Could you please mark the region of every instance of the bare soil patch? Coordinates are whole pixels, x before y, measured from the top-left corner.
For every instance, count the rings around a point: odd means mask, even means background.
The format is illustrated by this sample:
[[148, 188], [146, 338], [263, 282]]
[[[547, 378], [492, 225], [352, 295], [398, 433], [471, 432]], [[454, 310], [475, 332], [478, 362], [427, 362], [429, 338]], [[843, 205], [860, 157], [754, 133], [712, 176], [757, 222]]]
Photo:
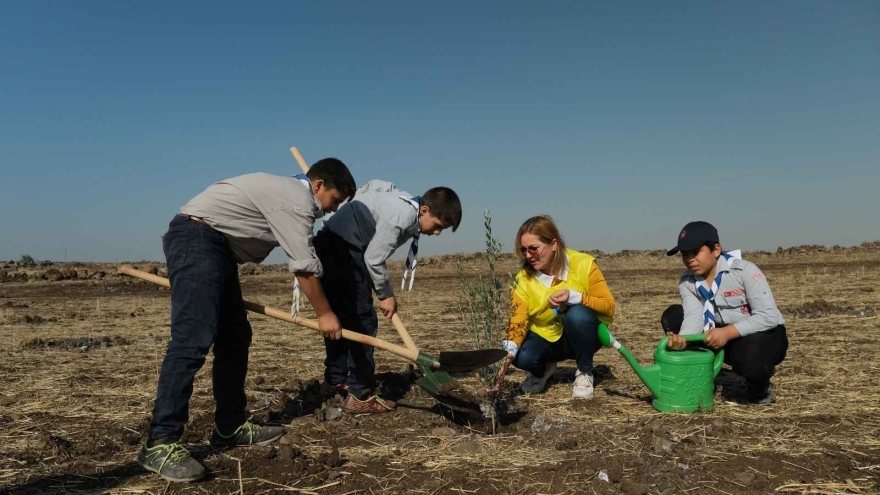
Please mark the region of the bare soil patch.
[[[876, 310], [872, 307], [855, 307], [851, 305], [846, 305], [830, 303], [822, 298], [811, 302], [786, 308], [786, 314], [804, 318], [820, 318], [828, 316], [836, 316], [841, 315], [855, 317], [872, 317], [876, 316]], [[868, 293], [874, 292], [872, 291], [865, 291]]]

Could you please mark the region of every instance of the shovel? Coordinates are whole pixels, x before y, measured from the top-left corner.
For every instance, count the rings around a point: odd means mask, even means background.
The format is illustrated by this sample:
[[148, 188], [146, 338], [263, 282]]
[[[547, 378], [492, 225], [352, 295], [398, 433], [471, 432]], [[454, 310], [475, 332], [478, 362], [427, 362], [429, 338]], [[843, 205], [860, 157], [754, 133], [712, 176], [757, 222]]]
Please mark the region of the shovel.
[[[445, 395], [451, 390], [459, 388], [459, 383], [445, 371], [470, 371], [481, 367], [469, 369], [468, 360], [473, 352], [484, 352], [482, 351], [470, 351], [461, 353], [451, 352], [441, 352], [441, 356], [438, 361], [451, 364], [441, 365], [436, 372], [427, 364], [416, 361], [416, 365], [422, 377], [416, 380], [416, 384], [432, 396]], [[392, 316], [392, 322], [407, 349], [411, 352], [419, 352], [407, 330], [397, 313]], [[465, 354], [465, 356], [458, 355]]]
[[[446, 372], [464, 372], [473, 371], [489, 365], [498, 361], [507, 355], [506, 351], [499, 349], [488, 349], [469, 351], [441, 351], [438, 357], [421, 352], [415, 345], [399, 318], [395, 315], [396, 321], [395, 326], [407, 347], [402, 347], [380, 339], [348, 330], [342, 329], [342, 338], [385, 350], [416, 364], [423, 377], [415, 382], [433, 396], [446, 393], [458, 387], [458, 382]], [[294, 317], [287, 312], [244, 300], [246, 310], [320, 331], [317, 321], [298, 316]], [[170, 280], [135, 269], [133, 266], [126, 264], [119, 267], [118, 271], [123, 274], [170, 288]]]
[[[416, 346], [399, 316], [395, 314], [392, 318], [392, 322], [406, 348], [409, 355], [405, 356], [391, 349], [372, 344], [415, 362], [423, 377], [415, 383], [435, 397], [439, 394], [444, 394], [448, 391], [459, 387], [458, 382], [446, 372], [464, 372], [476, 370], [489, 365], [501, 359], [506, 355], [503, 350], [492, 349], [488, 350], [449, 352], [441, 352], [438, 358], [420, 352]], [[308, 172], [309, 166], [296, 147], [291, 147], [290, 151], [304, 173]], [[409, 356], [416, 355], [416, 360]], [[432, 371], [435, 367], [439, 371]]]

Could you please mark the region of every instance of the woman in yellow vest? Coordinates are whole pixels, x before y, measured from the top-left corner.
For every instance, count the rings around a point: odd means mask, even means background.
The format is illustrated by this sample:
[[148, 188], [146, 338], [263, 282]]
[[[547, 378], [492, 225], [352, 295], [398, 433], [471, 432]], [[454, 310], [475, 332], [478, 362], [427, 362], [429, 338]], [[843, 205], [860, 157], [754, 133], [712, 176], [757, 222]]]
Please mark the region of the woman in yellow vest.
[[550, 216], [537, 216], [529, 219], [520, 227], [514, 243], [523, 267], [516, 276], [512, 293], [512, 313], [506, 338], [501, 345], [510, 353], [503, 369], [510, 363], [529, 373], [521, 388], [525, 393], [539, 393], [544, 390], [547, 380], [556, 370], [558, 362], [572, 358], [578, 363], [572, 394], [574, 398], [592, 399], [594, 391], [592, 371], [594, 354], [601, 348], [596, 331], [600, 322], [611, 323], [615, 307], [614, 299], [602, 274], [591, 255], [567, 249], [555, 223]]

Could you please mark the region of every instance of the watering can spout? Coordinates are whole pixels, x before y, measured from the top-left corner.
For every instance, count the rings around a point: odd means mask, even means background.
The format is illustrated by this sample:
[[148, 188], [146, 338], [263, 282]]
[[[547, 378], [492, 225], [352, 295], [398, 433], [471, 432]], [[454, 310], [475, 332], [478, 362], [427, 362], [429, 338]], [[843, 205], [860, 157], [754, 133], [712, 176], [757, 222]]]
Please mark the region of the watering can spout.
[[611, 334], [605, 323], [600, 323], [598, 331], [600, 343], [606, 347], [614, 347], [625, 358], [637, 375], [654, 396], [660, 395], [660, 366], [656, 364], [649, 366], [645, 366], [641, 365], [628, 349], [618, 342]]

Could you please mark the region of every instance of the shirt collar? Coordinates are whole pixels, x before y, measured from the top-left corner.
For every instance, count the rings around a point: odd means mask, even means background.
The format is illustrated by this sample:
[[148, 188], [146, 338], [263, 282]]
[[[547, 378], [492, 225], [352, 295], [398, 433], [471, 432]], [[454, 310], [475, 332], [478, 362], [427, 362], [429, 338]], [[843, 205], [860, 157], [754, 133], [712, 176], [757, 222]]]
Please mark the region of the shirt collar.
[[405, 196], [399, 196], [399, 198], [408, 203], [415, 209], [416, 213], [416, 219], [413, 225], [409, 226], [405, 231], [414, 237], [418, 237], [421, 233], [418, 219], [419, 217], [419, 205], [420, 197], [418, 196], [413, 197]]
[[567, 253], [563, 252], [565, 258], [565, 262], [562, 270], [557, 276], [545, 274], [539, 271], [536, 275], [536, 279], [543, 285], [546, 287], [552, 287], [553, 281], [555, 279], [562, 281], [566, 281], [568, 276], [569, 268], [569, 257]]
[[322, 218], [325, 214], [326, 213], [323, 209], [321, 204], [318, 200], [314, 195], [312, 195], [313, 203], [315, 211], [314, 210], [314, 215], [316, 219], [318, 219]]
[[323, 217], [325, 213], [323, 209], [321, 204], [313, 193], [311, 185], [311, 181], [305, 173], [301, 173], [294, 176], [294, 177], [302, 186], [306, 188], [309, 194], [312, 199], [314, 208], [314, 215], [316, 219]]
[[[733, 259], [737, 259], [742, 260], [741, 250], [733, 250], [735, 251], [726, 252], [718, 258], [716, 265], [716, 273], [730, 272], [730, 265]], [[728, 257], [730, 258], [728, 261]]]

